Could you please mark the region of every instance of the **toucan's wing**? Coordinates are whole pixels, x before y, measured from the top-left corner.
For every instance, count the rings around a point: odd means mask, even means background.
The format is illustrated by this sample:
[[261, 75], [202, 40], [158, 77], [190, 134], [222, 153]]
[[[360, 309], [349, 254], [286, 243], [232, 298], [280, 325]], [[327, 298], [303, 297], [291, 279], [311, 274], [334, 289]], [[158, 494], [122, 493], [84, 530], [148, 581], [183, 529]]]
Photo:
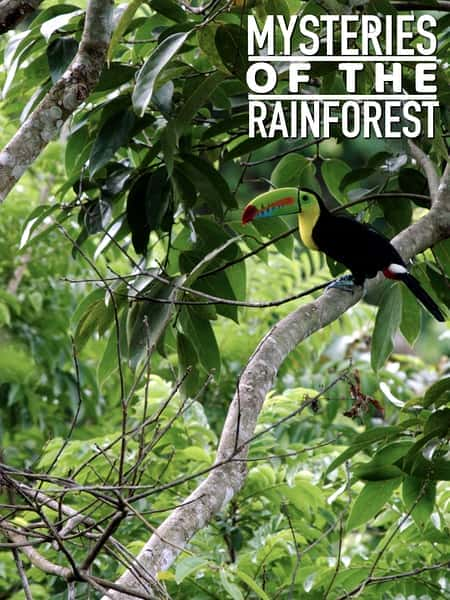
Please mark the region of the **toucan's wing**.
[[355, 274], [366, 277], [373, 277], [379, 271], [394, 263], [404, 265], [403, 260], [387, 238], [372, 228], [353, 219], [341, 216], [328, 215], [324, 218], [319, 219], [313, 231], [313, 238], [319, 249], [332, 258], [342, 263]]

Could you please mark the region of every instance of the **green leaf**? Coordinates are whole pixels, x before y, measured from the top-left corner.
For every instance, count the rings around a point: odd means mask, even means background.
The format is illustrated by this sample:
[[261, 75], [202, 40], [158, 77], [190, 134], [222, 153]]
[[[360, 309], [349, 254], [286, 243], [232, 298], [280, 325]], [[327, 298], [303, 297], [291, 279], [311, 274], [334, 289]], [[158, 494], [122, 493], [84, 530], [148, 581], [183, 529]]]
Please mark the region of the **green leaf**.
[[411, 346], [413, 346], [419, 335], [421, 329], [422, 311], [416, 298], [408, 288], [405, 285], [401, 286], [402, 300], [402, 314], [400, 326], [400, 331]]
[[[426, 178], [421, 172], [416, 169], [408, 167], [406, 167], [400, 170], [398, 178], [398, 183], [401, 190], [407, 193], [428, 195], [428, 188]], [[426, 207], [430, 207], [430, 202], [423, 201], [419, 201], [413, 198], [412, 201], [420, 206]]]
[[312, 162], [307, 158], [298, 154], [293, 153], [287, 155], [280, 160], [275, 168], [272, 172], [271, 179], [272, 184], [277, 188], [288, 187], [300, 187], [301, 183], [301, 176], [303, 171]]
[[224, 156], [224, 161], [229, 161], [251, 153], [260, 148], [268, 145], [272, 143], [277, 139], [280, 139], [280, 136], [276, 135], [274, 139], [273, 139], [263, 138], [259, 136], [255, 136], [254, 138], [248, 138], [242, 141], [232, 145], [228, 151]]
[[152, 9], [163, 15], [169, 19], [176, 22], [181, 23], [185, 22], [187, 18], [186, 13], [174, 0], [151, 0], [150, 5]]
[[112, 62], [109, 67], [104, 67], [101, 74], [100, 79], [95, 88], [95, 93], [118, 89], [122, 85], [133, 79], [137, 71], [136, 67], [116, 62]]
[[290, 11], [289, 6], [286, 0], [266, 0], [265, 5], [265, 9], [267, 14], [271, 14], [275, 15], [280, 14], [284, 16], [287, 21], [289, 21], [290, 15]]
[[[39, 236], [39, 227], [47, 217], [48, 217], [60, 207], [56, 205], [48, 206], [41, 205], [37, 207], [29, 216], [20, 239], [19, 250], [21, 250]], [[37, 233], [33, 235], [36, 229], [38, 229]]]
[[109, 333], [107, 343], [97, 368], [97, 380], [100, 388], [102, 389], [105, 383], [109, 381], [111, 376], [118, 368], [119, 364], [119, 360], [123, 360], [127, 355], [126, 323], [127, 317], [127, 311], [121, 311], [119, 318], [119, 346], [118, 342], [115, 324]]
[[397, 441], [382, 447], [375, 455], [373, 459], [370, 464], [373, 465], [377, 464], [380, 465], [391, 465], [397, 462], [401, 458], [407, 454], [413, 444], [412, 440], [400, 440], [402, 441]]
[[111, 218], [111, 206], [109, 202], [100, 197], [96, 200], [90, 201], [83, 205], [80, 215], [83, 219], [83, 223], [87, 233], [91, 235], [105, 230]]
[[131, 0], [124, 10], [114, 28], [107, 54], [107, 63], [110, 63], [116, 47], [122, 38], [125, 32], [128, 28], [136, 12], [144, 0]]
[[[183, 393], [188, 397], [194, 397], [198, 390], [200, 385], [199, 380], [199, 375], [196, 366], [198, 362], [198, 355], [196, 350], [189, 338], [181, 332], [177, 332], [177, 345], [178, 365], [179, 377], [184, 377], [182, 388]], [[189, 371], [188, 375], [185, 374]]]
[[86, 312], [88, 312], [88, 308], [93, 305], [100, 301], [105, 303], [105, 289], [97, 288], [84, 297], [79, 303], [76, 308], [72, 315], [70, 320], [70, 324], [72, 328], [77, 327], [79, 321]]
[[184, 154], [182, 158], [184, 162], [180, 166], [183, 172], [197, 189], [204, 202], [206, 202], [213, 212], [219, 216], [223, 214], [222, 203], [227, 207], [233, 208], [237, 207], [237, 203], [230, 190], [227, 182], [221, 174], [207, 161], [193, 155]]
[[239, 589], [236, 584], [229, 580], [231, 575], [224, 569], [222, 567], [219, 572], [220, 576], [220, 580], [223, 587], [233, 600], [244, 600], [244, 597]]
[[331, 472], [357, 453], [378, 441], [386, 441], [399, 435], [403, 429], [401, 426], [390, 426], [386, 427], [383, 427], [371, 429], [363, 433], [356, 436], [353, 441], [353, 444], [337, 457], [329, 466], [326, 472], [327, 474]]
[[[207, 293], [214, 296], [231, 300], [237, 300], [234, 290], [226, 273], [224, 272], [220, 272], [202, 279], [197, 280], [193, 286], [194, 289]], [[237, 323], [238, 321], [238, 307], [234, 305], [218, 304], [216, 306], [217, 313], [233, 320]]]
[[402, 311], [402, 294], [398, 285], [394, 285], [387, 289], [383, 297], [377, 314], [372, 338], [371, 359], [371, 364], [374, 371], [378, 371], [385, 363], [393, 348], [393, 344], [392, 339], [400, 324]]
[[428, 522], [435, 504], [436, 494], [436, 482], [424, 480], [414, 477], [406, 477], [403, 482], [402, 489], [402, 494], [405, 505], [408, 512], [412, 510], [411, 515], [419, 528], [423, 529]]
[[423, 429], [424, 435], [426, 435], [432, 432], [436, 436], [443, 438], [445, 438], [450, 427], [450, 408], [446, 407], [435, 411], [430, 415], [425, 424]]
[[450, 277], [450, 238], [441, 241], [433, 247], [432, 251], [440, 267], [446, 275], [448, 277]]
[[356, 183], [362, 180], [366, 179], [372, 175], [376, 172], [374, 168], [364, 167], [366, 168], [353, 169], [344, 176], [341, 181], [339, 185], [339, 189], [343, 192], [347, 191], [347, 189]]
[[192, 122], [197, 112], [205, 103], [220, 83], [224, 80], [225, 76], [224, 73], [216, 72], [204, 78], [195, 89], [191, 95], [182, 105], [182, 107], [176, 118], [175, 124], [175, 128], [178, 136], [180, 136], [187, 127], [192, 127]]
[[210, 252], [205, 256], [197, 263], [189, 274], [185, 282], [185, 287], [190, 287], [199, 276], [206, 270], [208, 266], [211, 262], [222, 254], [230, 245], [235, 245], [237, 241], [241, 239], [241, 235], [227, 240], [222, 244]]
[[102, 297], [87, 306], [85, 311], [78, 323], [74, 335], [74, 341], [78, 351], [80, 351], [92, 336], [94, 332], [98, 330], [103, 324], [111, 322], [113, 315], [113, 310], [111, 306], [107, 307], [105, 303], [105, 294], [103, 289]]
[[426, 408], [430, 407], [433, 403], [436, 407], [446, 404], [450, 403], [450, 377], [445, 377], [438, 381], [429, 387], [426, 391], [422, 405]]
[[384, 506], [391, 497], [397, 487], [401, 484], [402, 478], [399, 477], [394, 479], [382, 481], [372, 481], [367, 483], [354, 502], [350, 514], [347, 524], [347, 532], [369, 522]]
[[[135, 368], [140, 360], [144, 356], [155, 347], [169, 322], [173, 313], [174, 305], [166, 301], [173, 299], [175, 294], [174, 286], [179, 285], [180, 279], [176, 278], [169, 284], [154, 280], [139, 294], [141, 298], [146, 298], [136, 302], [129, 311], [127, 323], [127, 335], [129, 346], [129, 357], [132, 368]], [[161, 300], [159, 303], [156, 299]]]
[[382, 209], [386, 220], [393, 229], [394, 233], [398, 233], [410, 225], [412, 217], [412, 203], [405, 197], [403, 198], [383, 198], [378, 201], [378, 204]]
[[266, 593], [256, 582], [255, 579], [240, 569], [236, 569], [235, 572], [237, 577], [239, 577], [256, 595], [256, 596], [262, 600], [270, 600], [269, 596]]
[[9, 308], [6, 304], [0, 301], [0, 327], [5, 326], [3, 325], [9, 326], [11, 323], [11, 316]]
[[137, 254], [146, 254], [150, 233], [161, 226], [165, 214], [168, 209], [169, 203], [170, 186], [166, 169], [162, 167], [153, 172], [147, 172], [140, 176], [134, 183], [129, 192], [127, 200], [127, 219], [132, 235], [132, 243]]
[[325, 159], [321, 168], [322, 175], [330, 193], [341, 203], [345, 203], [347, 199], [346, 195], [341, 188], [341, 183], [346, 175], [352, 171], [351, 167], [346, 163], [339, 159]]
[[[277, 219], [263, 219], [254, 221], [253, 225], [258, 232], [265, 237], [271, 239], [289, 231], [290, 227], [288, 225], [281, 217]], [[291, 235], [281, 239], [274, 243], [277, 250], [289, 258], [292, 258], [293, 246], [293, 236]]]
[[215, 36], [216, 47], [222, 61], [228, 70], [242, 81], [246, 83], [246, 76], [249, 65], [247, 50], [247, 31], [243, 28], [235, 24], [227, 24], [218, 26]]
[[219, 378], [221, 365], [220, 354], [214, 332], [208, 320], [201, 319], [188, 307], [180, 312], [180, 319], [184, 332], [193, 344], [195, 348], [201, 363], [207, 372], [214, 371], [217, 380]]
[[397, 466], [390, 464], [382, 464], [371, 462], [355, 467], [354, 472], [355, 476], [362, 480], [369, 481], [383, 481], [392, 479], [403, 475], [402, 470]]
[[198, 38], [199, 46], [212, 65], [226, 74], [231, 74], [225, 66], [217, 49], [215, 37], [219, 24], [212, 22], [198, 30]]
[[190, 556], [190, 557], [177, 561], [175, 571], [175, 579], [177, 584], [179, 584], [187, 577], [195, 573], [204, 567], [208, 566], [208, 561], [205, 559], [200, 557]]
[[115, 114], [103, 124], [94, 142], [89, 159], [89, 172], [91, 178], [103, 167], [111, 160], [119, 148], [126, 145], [130, 138], [136, 123], [136, 115], [129, 109]]
[[86, 124], [73, 132], [68, 139], [65, 152], [65, 168], [68, 176], [77, 175], [87, 160], [91, 151], [92, 143], [90, 136], [89, 126]]
[[40, 28], [40, 31], [43, 37], [48, 41], [54, 32], [63, 28], [69, 24], [71, 20], [78, 16], [82, 15], [84, 11], [79, 9], [61, 14], [45, 21]]
[[157, 77], [161, 71], [180, 49], [192, 31], [174, 33], [162, 41], [144, 64], [138, 75], [135, 88], [133, 92], [132, 98], [134, 110], [139, 116], [143, 116], [152, 98], [155, 82]]
[[76, 39], [72, 37], [62, 37], [52, 41], [47, 48], [47, 58], [53, 84], [56, 83], [61, 77], [72, 61], [78, 50], [78, 43]]

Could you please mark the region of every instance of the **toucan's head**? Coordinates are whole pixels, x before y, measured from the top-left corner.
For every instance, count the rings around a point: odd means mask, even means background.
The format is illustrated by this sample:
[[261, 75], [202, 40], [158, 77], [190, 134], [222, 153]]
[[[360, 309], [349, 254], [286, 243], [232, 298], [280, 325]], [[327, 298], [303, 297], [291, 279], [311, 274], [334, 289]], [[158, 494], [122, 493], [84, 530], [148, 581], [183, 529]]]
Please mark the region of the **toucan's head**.
[[257, 219], [267, 217], [276, 217], [304, 212], [306, 213], [314, 207], [317, 207], [319, 202], [316, 194], [310, 190], [295, 188], [279, 188], [259, 195], [250, 202], [245, 208], [242, 215], [242, 223], [245, 224]]

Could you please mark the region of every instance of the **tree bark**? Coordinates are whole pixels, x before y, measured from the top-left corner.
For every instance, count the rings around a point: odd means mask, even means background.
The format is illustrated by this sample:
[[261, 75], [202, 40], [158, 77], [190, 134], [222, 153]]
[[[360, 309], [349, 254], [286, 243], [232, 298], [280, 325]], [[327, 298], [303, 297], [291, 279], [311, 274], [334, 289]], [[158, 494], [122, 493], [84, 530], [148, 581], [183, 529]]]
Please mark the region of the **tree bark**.
[[61, 78], [51, 89], [31, 115], [22, 125], [8, 144], [0, 153], [0, 203], [5, 199], [10, 191], [25, 171], [40, 154], [49, 142], [57, 137], [65, 121], [87, 98], [98, 82], [105, 59], [112, 31], [113, 0], [90, 0], [87, 7], [84, 29], [79, 49], [71, 64]]
[[[332, 289], [325, 292], [320, 298], [301, 307], [276, 324], [262, 340], [249, 360], [239, 382], [224, 425], [216, 457], [217, 466], [186, 500], [183, 505], [174, 510], [151, 537], [136, 558], [136, 562], [155, 578], [159, 572], [168, 569], [193, 535], [207, 524], [213, 516], [222, 510], [244, 484], [247, 472], [245, 460], [248, 449], [246, 442], [252, 438], [265, 397], [272, 387], [279, 368], [289, 353], [300, 343], [338, 318], [361, 298], [361, 291], [350, 293]], [[411, 149], [427, 175], [433, 201], [431, 210], [421, 219], [403, 231], [391, 241], [406, 261], [450, 235], [450, 164], [436, 187], [434, 166], [428, 157], [417, 151], [417, 147], [413, 143]], [[128, 569], [116, 582], [122, 586], [142, 593], [146, 591]], [[130, 600], [133, 596], [111, 590], [107, 593], [115, 600]], [[378, 283], [376, 278], [370, 282], [369, 289]]]
[[43, 0], [0, 0], [0, 35], [11, 29], [13, 29], [29, 14], [35, 11], [42, 1]]

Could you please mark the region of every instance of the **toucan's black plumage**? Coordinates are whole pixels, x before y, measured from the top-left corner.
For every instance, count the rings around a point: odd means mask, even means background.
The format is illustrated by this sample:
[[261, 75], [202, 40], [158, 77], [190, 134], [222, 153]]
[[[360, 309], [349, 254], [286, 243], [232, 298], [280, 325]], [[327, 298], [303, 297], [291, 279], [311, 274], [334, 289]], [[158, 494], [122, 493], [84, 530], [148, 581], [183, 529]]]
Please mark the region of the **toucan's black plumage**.
[[275, 190], [262, 194], [247, 205], [243, 215], [243, 222], [249, 222], [255, 218], [291, 214], [298, 211], [300, 235], [304, 244], [311, 249], [318, 250], [346, 266], [351, 272], [355, 285], [362, 285], [366, 279], [375, 277], [380, 270], [387, 278], [403, 281], [418, 299], [438, 321], [445, 321], [444, 317], [437, 305], [416, 279], [409, 273], [403, 260], [397, 251], [387, 238], [369, 226], [346, 216], [335, 215], [327, 209], [318, 195], [309, 190], [300, 190], [293, 188], [284, 188]]

